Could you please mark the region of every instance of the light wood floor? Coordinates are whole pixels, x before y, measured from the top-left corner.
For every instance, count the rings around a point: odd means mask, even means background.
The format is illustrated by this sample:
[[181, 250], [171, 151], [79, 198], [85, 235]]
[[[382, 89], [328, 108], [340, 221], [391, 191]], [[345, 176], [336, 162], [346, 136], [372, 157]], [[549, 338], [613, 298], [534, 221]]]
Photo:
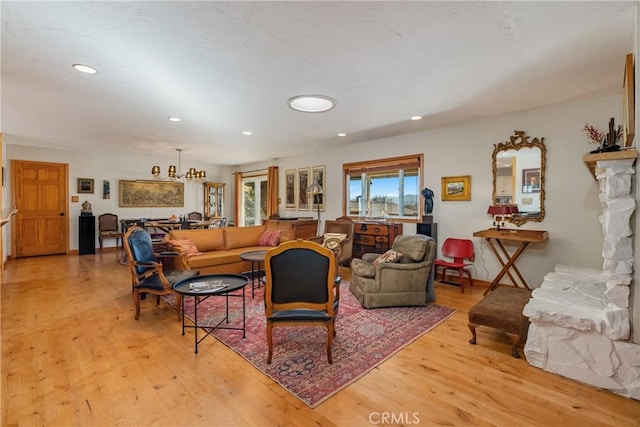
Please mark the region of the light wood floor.
[[[199, 354], [193, 354], [192, 335], [181, 336], [180, 323], [175, 320], [175, 313], [163, 303], [157, 307], [153, 298], [142, 301], [141, 319], [135, 322], [128, 268], [117, 263], [117, 253], [57, 256], [10, 260], [3, 273], [1, 286], [2, 402], [2, 426], [199, 426], [358, 426], [402, 424], [406, 425], [489, 426], [640, 426], [640, 403], [530, 366], [524, 359], [512, 359], [508, 337], [488, 328], [479, 328], [478, 346], [468, 344], [467, 310], [482, 297], [483, 288], [475, 286], [462, 295], [457, 287], [437, 283], [437, 303], [458, 309], [452, 317], [353, 384], [312, 410], [216, 340], [208, 337], [201, 345]], [[347, 268], [340, 272], [348, 279]]]

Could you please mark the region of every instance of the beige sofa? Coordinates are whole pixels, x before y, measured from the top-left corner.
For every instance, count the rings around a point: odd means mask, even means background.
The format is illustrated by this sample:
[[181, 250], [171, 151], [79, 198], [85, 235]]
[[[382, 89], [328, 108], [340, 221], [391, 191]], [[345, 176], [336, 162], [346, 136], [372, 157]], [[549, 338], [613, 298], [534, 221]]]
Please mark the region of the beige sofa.
[[[263, 225], [248, 227], [230, 227], [215, 229], [181, 229], [171, 230], [167, 237], [167, 241], [188, 240], [192, 241], [200, 254], [181, 257], [183, 263], [175, 267], [179, 269], [198, 269], [201, 275], [217, 273], [239, 273], [251, 271], [251, 262], [241, 260], [240, 255], [246, 251], [269, 250], [272, 246], [262, 246], [258, 244], [259, 238], [268, 227]], [[182, 253], [187, 253], [187, 249], [182, 246], [170, 246], [170, 250]]]

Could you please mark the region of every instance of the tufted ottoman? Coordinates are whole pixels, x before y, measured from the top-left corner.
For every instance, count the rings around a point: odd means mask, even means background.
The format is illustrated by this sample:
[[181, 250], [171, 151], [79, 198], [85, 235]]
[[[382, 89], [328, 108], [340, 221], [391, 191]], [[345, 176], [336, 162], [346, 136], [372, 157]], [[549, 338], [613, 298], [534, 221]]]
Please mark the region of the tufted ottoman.
[[520, 340], [526, 340], [527, 333], [530, 322], [527, 317], [522, 314], [524, 306], [528, 303], [531, 295], [531, 290], [513, 287], [498, 287], [471, 308], [468, 313], [469, 321], [468, 326], [472, 333], [472, 338], [469, 342], [476, 345], [476, 327], [481, 326], [486, 326], [502, 330], [512, 339], [512, 355], [515, 359], [521, 357], [515, 348]]

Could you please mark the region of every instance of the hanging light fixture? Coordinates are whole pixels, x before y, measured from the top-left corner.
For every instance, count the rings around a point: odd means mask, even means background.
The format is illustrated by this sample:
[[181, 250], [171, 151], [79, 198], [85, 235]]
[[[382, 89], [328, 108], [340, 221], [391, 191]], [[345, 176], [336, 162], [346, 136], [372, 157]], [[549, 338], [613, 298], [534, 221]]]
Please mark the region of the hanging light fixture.
[[[192, 181], [196, 182], [199, 181], [204, 181], [206, 178], [206, 173], [204, 170], [198, 171], [194, 168], [189, 168], [186, 173], [182, 174], [181, 171], [181, 153], [184, 149], [177, 148], [176, 151], [178, 151], [178, 168], [174, 165], [170, 165], [168, 171], [168, 176], [166, 179], [173, 181], [177, 180]], [[159, 179], [163, 179], [160, 175], [160, 166], [153, 165], [151, 174], [154, 178]]]

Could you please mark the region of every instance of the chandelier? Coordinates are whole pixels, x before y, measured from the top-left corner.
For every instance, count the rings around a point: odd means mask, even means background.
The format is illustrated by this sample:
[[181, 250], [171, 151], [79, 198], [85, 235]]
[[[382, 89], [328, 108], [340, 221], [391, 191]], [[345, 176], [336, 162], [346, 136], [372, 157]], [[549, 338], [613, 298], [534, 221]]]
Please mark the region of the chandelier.
[[[194, 168], [189, 168], [187, 172], [183, 174], [181, 172], [181, 153], [184, 149], [177, 148], [176, 151], [178, 151], [178, 168], [174, 165], [169, 165], [168, 176], [166, 179], [173, 181], [177, 180], [192, 181], [204, 181], [206, 178], [206, 173], [204, 170], [198, 171]], [[152, 176], [157, 179], [163, 179], [160, 175], [160, 167], [154, 165], [151, 172]]]

